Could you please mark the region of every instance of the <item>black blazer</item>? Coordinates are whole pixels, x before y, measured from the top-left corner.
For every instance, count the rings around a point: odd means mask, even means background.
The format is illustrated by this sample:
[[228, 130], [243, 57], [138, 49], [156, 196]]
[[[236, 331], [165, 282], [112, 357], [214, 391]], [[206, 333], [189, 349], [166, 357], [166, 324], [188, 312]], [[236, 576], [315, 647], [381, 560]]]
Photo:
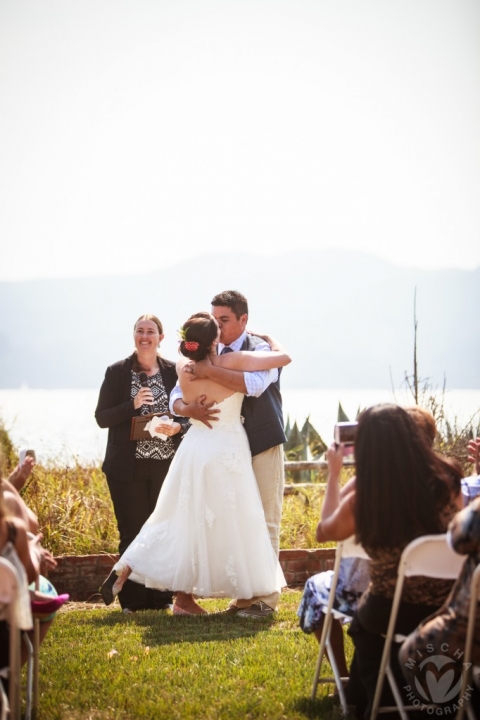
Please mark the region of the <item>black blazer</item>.
[[[106, 453], [102, 468], [110, 481], [127, 481], [132, 479], [135, 460], [136, 442], [130, 440], [131, 418], [140, 414], [140, 409], [135, 410], [131, 396], [132, 370], [134, 355], [127, 358], [108, 367], [100, 391], [95, 417], [98, 424], [101, 428], [109, 428]], [[167, 395], [169, 396], [177, 381], [176, 365], [171, 361], [159, 358], [160, 371]], [[188, 425], [187, 418], [176, 417], [175, 420], [181, 423], [182, 431], [171, 438], [177, 448]]]

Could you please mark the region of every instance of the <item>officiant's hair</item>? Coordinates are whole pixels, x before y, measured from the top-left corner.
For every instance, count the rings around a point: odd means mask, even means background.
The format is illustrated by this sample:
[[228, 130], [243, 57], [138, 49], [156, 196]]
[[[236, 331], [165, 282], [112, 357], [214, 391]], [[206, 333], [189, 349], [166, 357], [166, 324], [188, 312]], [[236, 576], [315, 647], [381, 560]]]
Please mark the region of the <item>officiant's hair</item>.
[[[215, 319], [210, 313], [204, 312], [200, 312], [193, 315], [183, 324], [182, 329], [184, 337], [180, 344], [180, 352], [186, 357], [195, 361], [201, 361], [208, 355], [211, 346], [218, 335], [218, 325]], [[194, 349], [188, 349], [190, 342], [199, 346]]]
[[163, 326], [161, 322], [158, 317], [152, 314], [144, 314], [137, 319], [134, 325], [134, 331], [135, 331], [137, 324], [142, 321], [151, 321], [156, 325], [160, 335], [162, 335], [164, 331], [163, 330]]
[[238, 291], [232, 290], [228, 290], [216, 295], [211, 302], [212, 306], [228, 307], [236, 316], [237, 320], [244, 314], [248, 314], [248, 303], [246, 297]]

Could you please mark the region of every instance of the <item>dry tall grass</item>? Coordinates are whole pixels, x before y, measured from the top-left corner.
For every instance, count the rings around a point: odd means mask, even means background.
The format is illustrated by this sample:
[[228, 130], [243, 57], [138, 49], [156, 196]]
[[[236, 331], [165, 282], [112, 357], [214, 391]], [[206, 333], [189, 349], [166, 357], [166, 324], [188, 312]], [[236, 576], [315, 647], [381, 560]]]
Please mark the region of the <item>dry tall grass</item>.
[[[71, 555], [116, 553], [118, 549], [118, 536], [113, 508], [105, 478], [99, 467], [77, 465], [73, 468], [49, 467], [37, 465], [23, 493], [24, 499], [37, 515], [44, 537], [43, 544], [55, 555]], [[281, 548], [311, 548], [319, 546], [315, 539], [315, 530], [319, 518], [324, 488], [313, 486], [308, 488], [300, 488], [299, 492], [285, 497], [281, 531]]]
[[106, 480], [100, 468], [92, 466], [58, 467], [47, 467], [37, 464], [22, 494], [26, 502], [38, 516], [40, 528], [44, 536], [43, 544], [55, 555], [72, 555], [114, 553], [118, 551], [118, 535], [115, 518]]
[[[43, 543], [55, 556], [110, 553], [116, 553], [118, 548], [118, 535], [115, 518], [106, 480], [99, 467], [91, 465], [83, 466], [78, 464], [74, 467], [45, 466], [37, 465], [22, 493], [26, 502], [37, 515], [44, 537]], [[299, 487], [295, 493], [285, 497], [281, 529], [281, 547], [285, 549], [298, 547], [313, 548], [318, 546], [315, 537], [315, 530], [320, 515], [323, 498], [323, 488], [313, 485], [307, 488]], [[432, 407], [432, 403], [424, 402], [436, 417], [438, 434], [435, 448], [440, 452], [455, 458], [461, 463], [466, 476], [473, 470], [467, 460], [467, 442], [475, 435], [480, 434], [478, 415], [462, 429], [456, 421], [450, 423], [443, 414], [443, 406]], [[19, 460], [9, 438], [0, 421], [0, 444], [3, 448], [6, 464], [6, 475]], [[344, 469], [344, 480], [351, 475], [352, 469]], [[326, 479], [322, 474], [321, 481]]]

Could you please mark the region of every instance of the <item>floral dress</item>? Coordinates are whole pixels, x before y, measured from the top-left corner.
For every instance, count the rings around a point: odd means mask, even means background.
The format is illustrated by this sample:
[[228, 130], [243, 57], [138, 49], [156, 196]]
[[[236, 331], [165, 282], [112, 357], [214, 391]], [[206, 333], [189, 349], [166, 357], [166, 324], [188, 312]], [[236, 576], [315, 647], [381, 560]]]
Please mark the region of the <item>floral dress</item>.
[[[337, 585], [333, 607], [346, 614], [353, 615], [359, 599], [369, 584], [370, 577], [368, 559], [349, 557], [341, 559]], [[333, 571], [324, 571], [313, 576], [307, 580], [301, 602], [297, 614], [300, 619], [300, 626], [305, 633], [311, 633], [318, 629], [321, 620], [328, 604], [333, 576]]]

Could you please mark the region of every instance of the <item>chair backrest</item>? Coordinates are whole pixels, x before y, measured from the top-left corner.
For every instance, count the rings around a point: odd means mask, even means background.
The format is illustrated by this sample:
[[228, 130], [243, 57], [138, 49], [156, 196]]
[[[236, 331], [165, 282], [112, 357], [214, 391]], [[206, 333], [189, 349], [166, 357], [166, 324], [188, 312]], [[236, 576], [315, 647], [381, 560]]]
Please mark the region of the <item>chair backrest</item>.
[[18, 592], [18, 577], [15, 569], [9, 561], [2, 557], [0, 558], [0, 619], [6, 619], [6, 613], [7, 607], [14, 603], [16, 600]]
[[341, 542], [342, 548], [341, 557], [356, 557], [366, 559], [370, 559], [363, 547], [363, 546], [355, 541], [355, 536], [351, 536], [345, 540]]
[[[395, 591], [385, 641], [371, 713], [371, 718], [375, 719], [379, 711], [380, 701], [385, 675], [387, 674], [399, 714], [403, 718], [407, 718], [406, 712], [401, 695], [394, 679], [389, 665], [390, 651], [395, 629], [399, 607], [401, 600], [405, 577], [414, 576], [443, 579], [456, 579], [459, 575], [466, 558], [454, 552], [447, 542], [447, 534], [421, 536], [408, 544], [401, 555], [398, 571]], [[402, 642], [406, 636], [395, 635], [395, 642]]]
[[454, 552], [447, 542], [447, 533], [438, 535], [428, 535], [417, 538], [410, 543], [403, 552], [400, 563], [405, 576], [420, 576], [444, 579], [457, 579], [465, 561], [465, 557]]
[[[471, 588], [468, 619], [465, 644], [465, 652], [463, 658], [463, 671], [462, 684], [459, 696], [461, 698], [465, 698], [468, 684], [472, 673], [472, 669], [471, 665], [473, 641], [474, 641], [477, 610], [477, 604], [480, 599], [480, 564], [475, 569], [471, 579]], [[466, 709], [468, 713], [469, 718], [474, 717], [472, 709], [469, 702], [465, 703], [461, 703], [456, 718], [462, 720]]]
[[19, 589], [19, 578], [16, 569], [10, 561], [0, 556], [0, 619], [8, 621], [10, 634], [9, 649], [9, 719], [14, 720], [20, 720], [20, 635], [17, 620], [17, 604]]

